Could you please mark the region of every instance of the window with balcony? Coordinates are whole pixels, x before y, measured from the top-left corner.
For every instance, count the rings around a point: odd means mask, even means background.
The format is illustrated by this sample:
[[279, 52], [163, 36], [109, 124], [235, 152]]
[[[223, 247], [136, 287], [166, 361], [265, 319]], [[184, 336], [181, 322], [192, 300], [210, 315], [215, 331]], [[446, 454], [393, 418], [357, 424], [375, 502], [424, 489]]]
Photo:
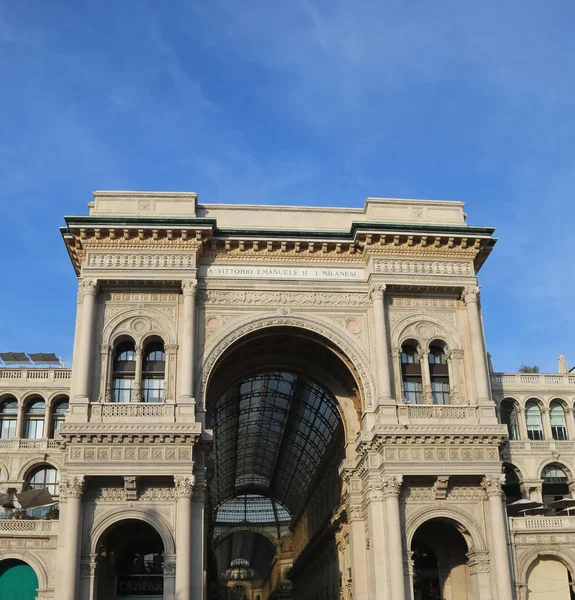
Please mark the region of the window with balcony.
[[525, 415], [528, 438], [531, 440], [543, 440], [544, 438], [542, 420], [540, 407], [538, 403], [532, 399], [526, 402]]
[[136, 366], [136, 357], [135, 346], [132, 341], [126, 341], [119, 344], [114, 353], [113, 366], [113, 384], [112, 389], [114, 402], [122, 403], [131, 402], [133, 398]]
[[54, 467], [47, 465], [42, 465], [32, 471], [28, 479], [26, 488], [29, 490], [47, 489], [51, 495], [57, 497], [59, 494], [59, 471]]
[[505, 399], [501, 402], [500, 409], [501, 422], [507, 426], [509, 438], [511, 440], [519, 440], [519, 428], [517, 406], [514, 400], [510, 399]]
[[543, 502], [547, 504], [554, 501], [562, 499], [569, 496], [568, 479], [568, 475], [562, 466], [556, 463], [552, 463], [544, 467], [541, 473], [541, 478], [543, 481], [543, 487], [542, 491], [543, 497]]
[[59, 430], [62, 424], [65, 420], [65, 417], [69, 407], [69, 399], [63, 399], [56, 402], [53, 407], [51, 419], [52, 427], [51, 437], [54, 437]]
[[44, 423], [46, 411], [46, 402], [42, 399], [35, 399], [28, 402], [25, 417], [24, 434], [24, 438], [31, 439], [42, 439], [44, 436]]
[[417, 349], [414, 345], [406, 344], [402, 347], [401, 354], [401, 367], [403, 394], [407, 404], [419, 404], [422, 400], [422, 382], [421, 365]]
[[142, 378], [143, 402], [163, 402], [166, 358], [162, 342], [152, 342], [145, 346], [143, 363]]
[[433, 344], [430, 348], [428, 361], [429, 365], [433, 403], [436, 404], [449, 404], [450, 398], [450, 385], [449, 381], [447, 357], [444, 348]]
[[557, 400], [553, 400], [550, 404], [550, 418], [552, 434], [554, 440], [568, 440], [566, 417], [565, 419], [565, 411], [562, 403]]
[[14, 398], [6, 398], [0, 406], [0, 439], [11, 439], [15, 438], [17, 434], [16, 430], [18, 413], [18, 401]]

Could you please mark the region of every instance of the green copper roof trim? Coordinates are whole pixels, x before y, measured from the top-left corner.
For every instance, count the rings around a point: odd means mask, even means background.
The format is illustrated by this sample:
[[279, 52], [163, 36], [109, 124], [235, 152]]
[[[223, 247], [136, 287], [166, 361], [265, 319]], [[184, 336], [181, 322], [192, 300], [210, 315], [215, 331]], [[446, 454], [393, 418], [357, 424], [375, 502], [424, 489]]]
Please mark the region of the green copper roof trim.
[[487, 237], [491, 238], [496, 228], [481, 226], [453, 225], [438, 225], [414, 223], [352, 222], [350, 230], [326, 231], [265, 229], [217, 228], [217, 219], [211, 218], [168, 217], [136, 217], [94, 216], [65, 216], [67, 226], [59, 228], [63, 234], [69, 231], [70, 226], [94, 226], [98, 224], [105, 226], [117, 226], [150, 225], [212, 227], [215, 235], [241, 237], [260, 236], [264, 234], [270, 237], [283, 238], [308, 238], [337, 239], [353, 237], [356, 232], [367, 230], [377, 232], [428, 234], [433, 234], [437, 235], [446, 234], [460, 235], [466, 237]]

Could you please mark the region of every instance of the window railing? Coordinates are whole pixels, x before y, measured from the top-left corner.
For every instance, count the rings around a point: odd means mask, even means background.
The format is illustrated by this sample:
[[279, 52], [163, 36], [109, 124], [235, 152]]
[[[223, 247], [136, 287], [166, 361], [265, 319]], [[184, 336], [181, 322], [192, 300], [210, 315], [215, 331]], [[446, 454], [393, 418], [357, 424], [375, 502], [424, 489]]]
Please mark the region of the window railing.
[[491, 373], [491, 382], [494, 387], [501, 387], [510, 384], [521, 386], [530, 385], [544, 385], [563, 386], [570, 387], [575, 386], [575, 374], [547, 374], [503, 373]]
[[513, 531], [530, 531], [553, 530], [564, 530], [571, 529], [575, 530], [575, 516], [536, 516], [532, 517], [509, 517], [510, 529]]
[[411, 421], [418, 420], [427, 420], [431, 419], [450, 420], [461, 422], [474, 422], [477, 417], [476, 407], [472, 406], [442, 405], [408, 405], [398, 406], [398, 414], [399, 418]]
[[53, 439], [35, 439], [13, 438], [11, 439], [0, 439], [0, 450], [6, 448], [14, 450], [15, 449], [58, 449], [59, 445], [58, 441]]
[[7, 518], [5, 519], [0, 519], [0, 537], [4, 534], [15, 535], [56, 535], [58, 531], [58, 520], [39, 520], [17, 519]]
[[27, 382], [50, 381], [67, 381], [71, 379], [71, 369], [64, 368], [52, 369], [12, 369], [0, 368], [0, 382], [3, 380], [7, 380], [11, 381], [18, 380]]

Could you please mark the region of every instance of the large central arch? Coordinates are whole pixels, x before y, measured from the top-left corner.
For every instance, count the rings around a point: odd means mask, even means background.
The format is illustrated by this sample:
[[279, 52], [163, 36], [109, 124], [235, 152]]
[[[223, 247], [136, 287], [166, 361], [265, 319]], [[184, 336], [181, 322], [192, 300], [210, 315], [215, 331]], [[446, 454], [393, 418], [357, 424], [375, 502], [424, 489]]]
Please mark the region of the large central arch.
[[[222, 563], [221, 539], [226, 539], [226, 531], [237, 531], [240, 525], [247, 533], [242, 537], [263, 545], [267, 537], [261, 535], [263, 519], [253, 518], [223, 523], [217, 518], [220, 506], [239, 503], [234, 499], [259, 496], [262, 507], [268, 502], [268, 512], [275, 511], [273, 521], [264, 525], [277, 533], [275, 554], [269, 556], [265, 564], [247, 565], [242, 574], [254, 573], [251, 589], [261, 586], [263, 600], [273, 591], [266, 588], [272, 578], [276, 585], [289, 571], [295, 597], [311, 594], [314, 576], [309, 569], [310, 560], [315, 560], [339, 586], [334, 536], [328, 525], [333, 511], [342, 504], [342, 484], [338, 471], [341, 460], [354, 457], [356, 439], [360, 429], [361, 412], [365, 409], [365, 382], [355, 364], [336, 342], [315, 330], [294, 325], [294, 319], [255, 320], [216, 342], [206, 358], [203, 382], [203, 400], [208, 427], [214, 431], [213, 471], [208, 484], [213, 563], [218, 549], [217, 579], [238, 571], [230, 567], [246, 557], [233, 554], [233, 543], [226, 555], [226, 564]], [[289, 522], [277, 522], [277, 505], [283, 506]], [[250, 555], [261, 556], [257, 550]]]

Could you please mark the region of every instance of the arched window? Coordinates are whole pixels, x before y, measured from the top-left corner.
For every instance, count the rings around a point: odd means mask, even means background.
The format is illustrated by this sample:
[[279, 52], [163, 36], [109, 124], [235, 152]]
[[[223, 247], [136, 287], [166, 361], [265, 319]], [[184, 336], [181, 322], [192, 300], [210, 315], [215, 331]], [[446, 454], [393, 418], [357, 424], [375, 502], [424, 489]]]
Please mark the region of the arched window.
[[560, 465], [552, 463], [544, 467], [541, 474], [541, 479], [543, 479], [543, 487], [542, 491], [543, 497], [543, 502], [547, 504], [554, 501], [559, 500], [569, 495], [568, 482], [568, 477], [566, 472]]
[[143, 363], [142, 378], [143, 402], [163, 402], [163, 397], [165, 374], [165, 356], [164, 347], [162, 342], [151, 342], [145, 346]]
[[25, 421], [24, 438], [31, 439], [40, 439], [44, 437], [44, 422], [46, 409], [46, 405], [44, 399], [34, 399], [28, 403], [25, 416]]
[[557, 400], [553, 400], [550, 404], [550, 420], [553, 439], [558, 440], [565, 440], [568, 438], [567, 431], [567, 427], [564, 408], [561, 402]]
[[447, 359], [444, 349], [436, 345], [431, 345], [428, 360], [429, 364], [433, 402], [435, 404], [449, 404], [450, 389]]
[[519, 440], [519, 430], [517, 408], [514, 401], [510, 399], [504, 399], [501, 403], [500, 407], [501, 423], [507, 425], [509, 440]]
[[113, 368], [113, 398], [115, 402], [123, 403], [132, 401], [134, 389], [134, 382], [136, 366], [136, 355], [134, 343], [130, 341], [119, 343], [114, 353]]
[[53, 407], [52, 414], [52, 437], [54, 437], [57, 431], [59, 431], [61, 425], [64, 421], [67, 412], [69, 407], [69, 403], [68, 399], [63, 399], [56, 402]]
[[417, 404], [422, 402], [422, 387], [421, 366], [418, 353], [416, 347], [407, 343], [402, 347], [401, 354], [401, 365], [403, 392], [406, 404]]
[[505, 494], [506, 503], [509, 504], [522, 498], [520, 484], [520, 480], [517, 472], [513, 466], [507, 464], [503, 466], [505, 478], [505, 482], [502, 487]]
[[18, 410], [18, 403], [16, 399], [12, 398], [8, 398], [3, 401], [0, 407], [0, 439], [12, 439], [16, 437], [16, 430]]
[[525, 409], [525, 414], [528, 437], [531, 440], [543, 440], [544, 438], [541, 414], [540, 408], [537, 402], [533, 400], [528, 400]]
[[43, 465], [33, 470], [28, 479], [27, 490], [47, 489], [52, 496], [59, 496], [59, 471], [54, 467], [47, 465]]

